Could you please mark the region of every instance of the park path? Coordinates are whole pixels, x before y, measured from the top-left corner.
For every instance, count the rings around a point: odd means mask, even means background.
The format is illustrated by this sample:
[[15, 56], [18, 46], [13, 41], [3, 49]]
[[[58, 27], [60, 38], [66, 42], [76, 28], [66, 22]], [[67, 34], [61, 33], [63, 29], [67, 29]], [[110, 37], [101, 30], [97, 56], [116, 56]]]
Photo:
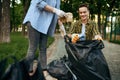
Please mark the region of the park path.
[[[120, 45], [108, 42], [109, 41], [103, 41], [105, 46], [106, 47], [102, 50], [107, 61], [110, 71], [112, 79], [113, 80], [120, 80]], [[63, 55], [67, 55], [65, 48], [64, 44], [65, 46], [64, 39], [59, 35], [61, 34], [55, 34], [55, 40], [53, 44], [49, 46], [48, 50], [47, 48], [48, 60], [47, 59], [48, 63], [52, 61], [52, 60], [59, 59], [59, 58], [65, 56]]]
[[104, 41], [105, 48], [103, 50], [104, 56], [105, 56], [109, 66], [112, 78], [112, 80], [120, 80], [120, 45], [108, 42], [109, 41]]

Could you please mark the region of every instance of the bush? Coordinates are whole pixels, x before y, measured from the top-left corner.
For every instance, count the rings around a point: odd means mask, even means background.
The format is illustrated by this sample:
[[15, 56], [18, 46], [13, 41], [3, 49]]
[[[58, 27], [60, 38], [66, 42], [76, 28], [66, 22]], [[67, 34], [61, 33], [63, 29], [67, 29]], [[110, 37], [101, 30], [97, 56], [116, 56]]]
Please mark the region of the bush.
[[115, 40], [113, 41], [114, 40], [110, 41], [110, 42], [118, 44], [120, 44], [120, 40]]

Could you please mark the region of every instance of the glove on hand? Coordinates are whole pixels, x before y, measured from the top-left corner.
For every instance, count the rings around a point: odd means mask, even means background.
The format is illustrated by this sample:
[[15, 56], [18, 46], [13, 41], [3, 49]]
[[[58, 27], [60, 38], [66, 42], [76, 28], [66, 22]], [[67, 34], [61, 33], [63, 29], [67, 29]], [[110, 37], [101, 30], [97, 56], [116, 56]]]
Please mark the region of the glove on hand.
[[72, 34], [72, 43], [76, 43], [79, 39], [79, 34]]
[[60, 17], [61, 17], [65, 16], [65, 12], [56, 8], [54, 8], [53, 12], [55, 13]]
[[101, 36], [99, 35], [95, 35], [95, 38], [93, 39], [98, 40], [103, 40]]

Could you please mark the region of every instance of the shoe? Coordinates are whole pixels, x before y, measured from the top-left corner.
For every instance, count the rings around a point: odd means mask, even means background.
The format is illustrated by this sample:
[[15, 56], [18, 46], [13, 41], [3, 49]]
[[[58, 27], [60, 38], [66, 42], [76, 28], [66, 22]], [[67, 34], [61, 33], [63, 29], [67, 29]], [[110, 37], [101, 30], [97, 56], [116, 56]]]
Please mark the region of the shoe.
[[59, 80], [55, 78], [50, 75], [47, 71], [43, 71], [43, 72], [45, 79], [46, 80]]
[[32, 66], [30, 66], [29, 75], [29, 76], [33, 76], [35, 73], [37, 69], [38, 63], [38, 61], [36, 60], [34, 60]]
[[55, 78], [49, 75], [48, 74], [45, 78], [47, 79], [45, 80], [59, 80]]

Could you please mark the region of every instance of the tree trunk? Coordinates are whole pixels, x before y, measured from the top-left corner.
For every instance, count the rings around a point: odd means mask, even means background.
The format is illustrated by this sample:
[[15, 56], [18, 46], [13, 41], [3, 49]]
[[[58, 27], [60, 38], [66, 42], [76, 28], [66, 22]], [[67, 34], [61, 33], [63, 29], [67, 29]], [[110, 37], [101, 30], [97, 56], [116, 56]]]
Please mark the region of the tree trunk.
[[[31, 0], [23, 0], [22, 4], [23, 2], [24, 13], [23, 20], [25, 16], [29, 7], [30, 3]], [[26, 34], [25, 29], [25, 25], [22, 25], [22, 33], [25, 37]]]
[[3, 7], [2, 5], [3, 9], [3, 13], [2, 16], [3, 14], [2, 19], [2, 25], [3, 23], [2, 30], [2, 34], [3, 38], [2, 36], [2, 42], [10, 42], [10, 0], [3, 0]]
[[111, 19], [111, 28], [110, 37], [110, 41], [114, 40], [113, 39], [112, 35], [113, 37], [113, 14], [112, 12]]
[[0, 1], [0, 42], [2, 42], [2, 29], [1, 31], [2, 27], [2, 21], [1, 23], [2, 19], [2, 4], [1, 0]]
[[2, 4], [1, 0], [0, 1], [0, 21], [1, 23], [2, 13]]
[[100, 34], [101, 32], [101, 18], [100, 17], [101, 13], [99, 11], [98, 13], [98, 24]]
[[109, 14], [107, 10], [106, 14], [104, 26], [104, 39], [107, 39], [106, 32], [107, 23], [107, 19], [109, 16]]
[[101, 16], [100, 18], [101, 14], [101, 0], [100, 0], [97, 2], [98, 10], [98, 27], [101, 34]]
[[12, 8], [13, 6], [12, 13], [12, 19], [13, 19], [11, 24], [12, 26], [11, 27], [11, 31], [13, 28], [13, 32], [15, 32], [15, 0], [12, 0]]

